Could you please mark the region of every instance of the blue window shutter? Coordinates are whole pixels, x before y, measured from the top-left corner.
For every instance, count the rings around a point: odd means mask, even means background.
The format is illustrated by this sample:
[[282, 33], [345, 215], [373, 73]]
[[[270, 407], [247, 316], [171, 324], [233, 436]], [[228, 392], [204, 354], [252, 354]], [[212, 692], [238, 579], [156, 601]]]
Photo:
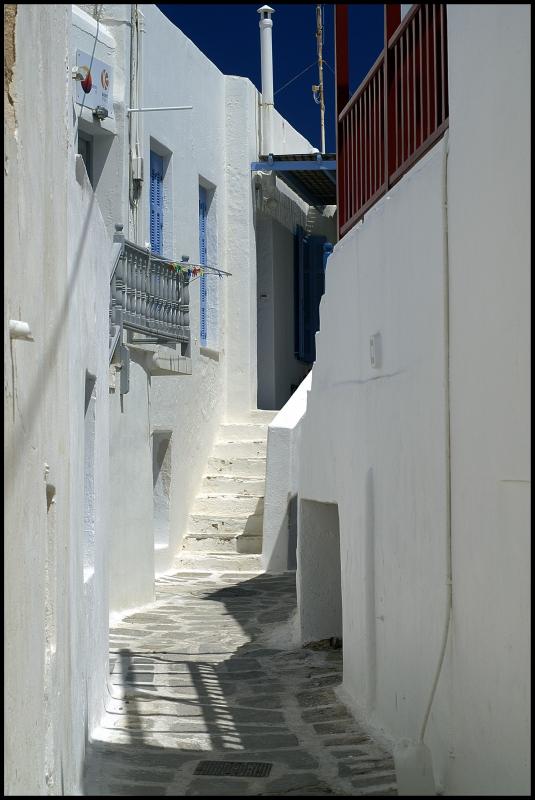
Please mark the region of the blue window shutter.
[[151, 251], [157, 254], [161, 255], [163, 250], [163, 158], [152, 151], [150, 153], [150, 237]]
[[301, 346], [301, 318], [302, 314], [301, 309], [301, 286], [303, 263], [303, 240], [304, 230], [298, 225], [294, 235], [294, 354], [297, 359], [301, 359], [302, 355]]
[[[200, 186], [199, 189], [199, 254], [200, 264], [207, 265], [207, 190]], [[200, 340], [201, 346], [207, 346], [207, 293], [206, 276], [200, 276]]]
[[310, 293], [310, 330], [309, 351], [311, 358], [311, 362], [314, 362], [316, 357], [315, 346], [315, 335], [320, 326], [319, 306], [324, 290], [325, 283], [324, 254], [323, 246], [326, 240], [323, 236], [311, 236], [308, 241], [309, 253]]
[[315, 359], [315, 335], [319, 328], [319, 304], [324, 291], [324, 253], [323, 246], [326, 241], [325, 237], [315, 236], [305, 237], [303, 228], [297, 227], [295, 237], [294, 305], [295, 313], [295, 335], [296, 339], [295, 354], [298, 359], [308, 363], [313, 363]]

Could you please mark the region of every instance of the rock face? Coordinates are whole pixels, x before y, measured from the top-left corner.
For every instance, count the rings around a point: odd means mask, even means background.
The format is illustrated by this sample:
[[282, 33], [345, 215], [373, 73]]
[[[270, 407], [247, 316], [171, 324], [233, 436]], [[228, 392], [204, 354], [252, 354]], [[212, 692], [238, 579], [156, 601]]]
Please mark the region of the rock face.
[[266, 460], [267, 426], [277, 412], [256, 410], [250, 412], [247, 418], [238, 423], [222, 424], [210, 458], [199, 494], [196, 499], [189, 521], [189, 529], [175, 564], [177, 569], [232, 571], [261, 571], [261, 562]]

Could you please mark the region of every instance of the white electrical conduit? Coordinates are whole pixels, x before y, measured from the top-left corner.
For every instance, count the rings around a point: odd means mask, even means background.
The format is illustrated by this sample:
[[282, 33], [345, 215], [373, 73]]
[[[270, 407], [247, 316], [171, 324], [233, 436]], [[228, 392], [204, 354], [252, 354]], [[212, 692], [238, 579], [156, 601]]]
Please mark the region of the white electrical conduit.
[[452, 554], [451, 531], [451, 460], [450, 443], [450, 369], [449, 346], [449, 267], [447, 189], [448, 132], [446, 131], [444, 138], [443, 163], [443, 231], [444, 265], [445, 326], [446, 372], [446, 458], [447, 462], [446, 477], [447, 486], [446, 491], [447, 496], [446, 509], [446, 535], [447, 539], [446, 550], [446, 569], [447, 599], [446, 622], [444, 630], [441, 651], [429, 701], [425, 714], [420, 734], [419, 741], [423, 742], [429, 716], [444, 661], [452, 613]]
[[446, 649], [452, 616], [452, 548], [451, 525], [451, 453], [450, 406], [449, 289], [448, 207], [447, 181], [448, 132], [445, 132], [443, 148], [443, 174], [442, 179], [443, 201], [442, 207], [443, 215], [444, 290], [445, 335], [446, 403], [446, 560], [446, 617], [439, 659], [417, 743], [406, 740], [400, 741], [394, 749], [398, 794], [409, 796], [423, 795], [428, 796], [436, 794], [435, 783], [430, 750], [423, 742], [432, 706], [445, 658]]

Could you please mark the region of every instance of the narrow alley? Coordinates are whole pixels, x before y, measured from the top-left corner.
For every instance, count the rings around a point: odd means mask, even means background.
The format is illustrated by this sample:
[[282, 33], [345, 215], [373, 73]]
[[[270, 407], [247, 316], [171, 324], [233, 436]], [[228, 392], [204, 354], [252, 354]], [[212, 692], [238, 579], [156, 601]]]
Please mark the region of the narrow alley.
[[526, 4], [186, 4], [4, 4], [4, 501], [4, 796], [531, 796], [531, 450], [531, 365], [530, 6]]
[[87, 752], [84, 795], [176, 795], [195, 796], [226, 795], [396, 795], [394, 765], [390, 756], [366, 735], [334, 693], [342, 678], [342, 652], [339, 641], [313, 643], [303, 648], [293, 643], [292, 626], [296, 606], [295, 574], [181, 572], [158, 580], [154, 605], [123, 619], [110, 630], [110, 679], [106, 715]]

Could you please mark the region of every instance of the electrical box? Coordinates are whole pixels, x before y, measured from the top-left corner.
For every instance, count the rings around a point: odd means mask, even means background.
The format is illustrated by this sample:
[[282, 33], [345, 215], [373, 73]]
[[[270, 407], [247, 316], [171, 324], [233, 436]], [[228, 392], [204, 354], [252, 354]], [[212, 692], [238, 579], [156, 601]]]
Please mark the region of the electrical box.
[[144, 160], [142, 156], [134, 156], [132, 159], [132, 176], [133, 180], [143, 181], [144, 177]]

